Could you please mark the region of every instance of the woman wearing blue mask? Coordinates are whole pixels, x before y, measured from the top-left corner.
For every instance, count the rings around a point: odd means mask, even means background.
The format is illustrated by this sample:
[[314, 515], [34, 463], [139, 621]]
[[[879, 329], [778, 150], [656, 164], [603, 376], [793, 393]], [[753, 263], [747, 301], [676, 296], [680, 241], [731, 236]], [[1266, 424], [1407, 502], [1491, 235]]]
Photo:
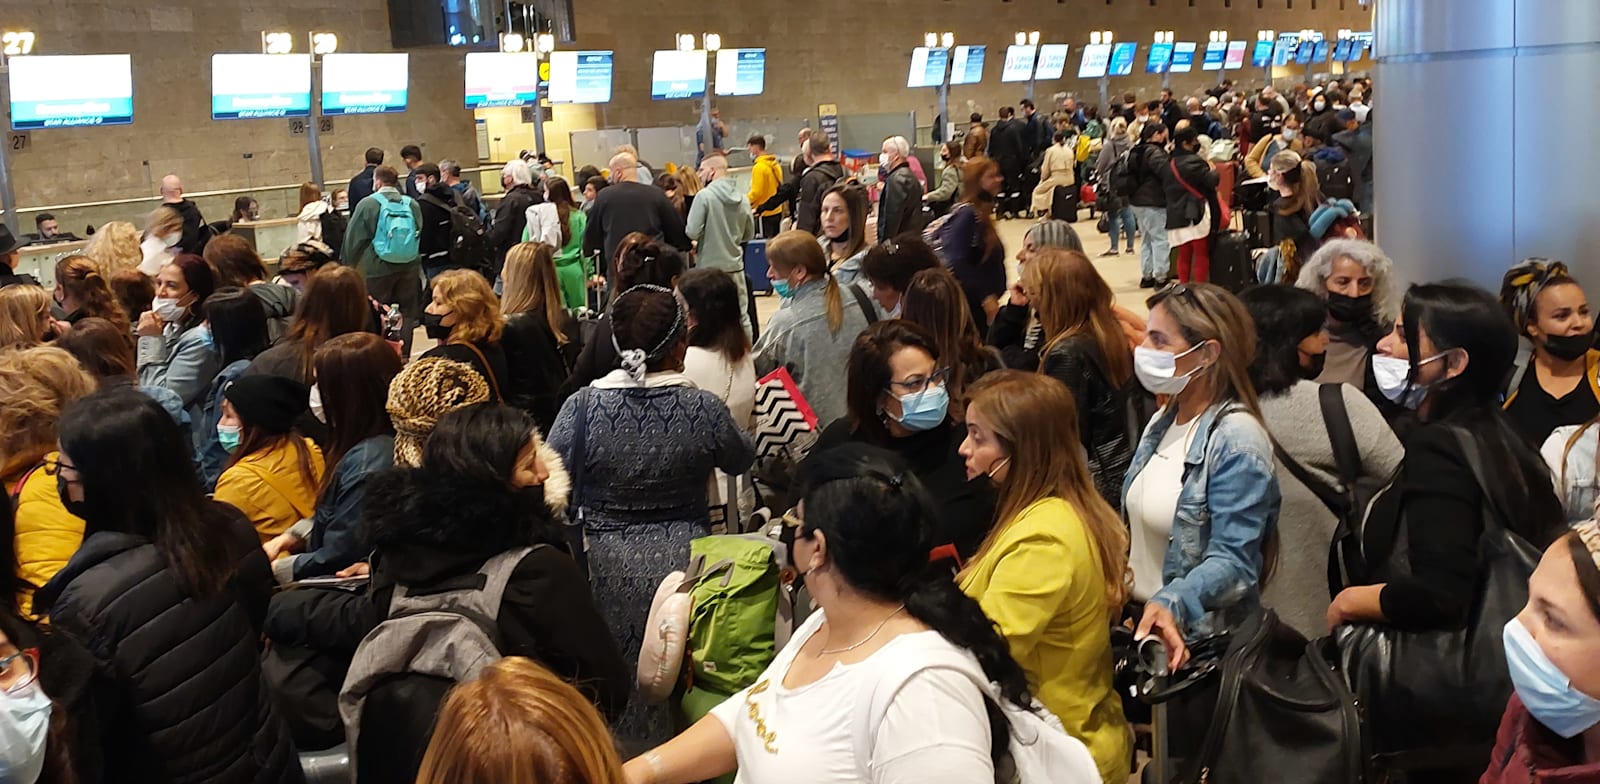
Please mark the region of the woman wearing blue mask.
[[1489, 767], [1480, 780], [1484, 784], [1516, 784], [1536, 782], [1582, 782], [1600, 780], [1600, 693], [1600, 667], [1595, 654], [1600, 648], [1600, 523], [1588, 519], [1549, 548], [1529, 582], [1529, 605], [1505, 627], [1503, 635], [1506, 654], [1515, 691], [1504, 713]]
[[1131, 745], [1120, 699], [1113, 687], [1110, 630], [1127, 599], [1127, 534], [1117, 514], [1095, 489], [1078, 436], [1078, 412], [1065, 386], [1040, 375], [1007, 369], [987, 376], [974, 387], [966, 415], [967, 437], [961, 447], [969, 479], [993, 482], [998, 489], [998, 522], [957, 578], [962, 591], [976, 600], [1007, 642], [1012, 657], [1022, 666], [1041, 703], [1060, 719], [1068, 733], [1086, 743], [1105, 783], [1128, 780]]
[[866, 443], [898, 453], [933, 496], [940, 516], [935, 523], [938, 544], [954, 543], [962, 557], [970, 557], [994, 522], [994, 497], [985, 477], [967, 478], [958, 450], [965, 434], [954, 420], [948, 385], [950, 374], [932, 334], [916, 324], [901, 320], [878, 322], [857, 337], [848, 359], [847, 414], [825, 429], [814, 449], [827, 449], [848, 442]]
[[213, 498], [234, 506], [248, 517], [264, 544], [313, 515], [326, 464], [319, 448], [295, 429], [295, 421], [308, 411], [309, 391], [305, 385], [284, 376], [243, 376], [223, 390], [222, 414], [216, 426], [219, 444], [231, 457], [217, 482]]
[[[1388, 398], [1416, 410], [1420, 424], [1404, 439], [1405, 455], [1391, 485], [1376, 496], [1368, 507], [1362, 532], [1363, 564], [1357, 564], [1326, 612], [1330, 629], [1349, 623], [1384, 624], [1400, 635], [1474, 630], [1485, 633], [1506, 619], [1475, 618], [1476, 598], [1485, 584], [1484, 509], [1516, 510], [1500, 522], [1535, 547], [1545, 547], [1564, 527], [1564, 514], [1543, 461], [1513, 427], [1498, 402], [1516, 351], [1516, 334], [1491, 294], [1468, 284], [1443, 283], [1413, 286], [1405, 295], [1401, 317], [1372, 360], [1376, 384]], [[1454, 709], [1434, 708], [1425, 696], [1382, 724], [1437, 728], [1408, 739], [1398, 729], [1379, 739], [1394, 746], [1429, 744], [1448, 730], [1451, 743], [1489, 746], [1494, 717], [1461, 715]], [[1493, 487], [1484, 487], [1476, 477], [1463, 439], [1476, 446], [1484, 476], [1493, 478]], [[1475, 773], [1473, 760], [1463, 759], [1458, 770], [1433, 772], [1447, 781]]]
[[1143, 603], [1136, 638], [1159, 637], [1167, 644], [1174, 669], [1188, 659], [1186, 641], [1234, 628], [1260, 604], [1260, 592], [1272, 561], [1268, 545], [1274, 540], [1280, 504], [1273, 449], [1248, 372], [1256, 344], [1255, 327], [1241, 301], [1215, 284], [1172, 285], [1149, 298], [1150, 317], [1145, 342], [1135, 349], [1134, 370], [1142, 386], [1152, 394], [1167, 396], [1166, 404], [1147, 425], [1124, 479], [1123, 506], [1131, 531], [1132, 598]]
[[848, 308], [845, 297], [851, 297], [830, 271], [827, 258], [817, 240], [805, 231], [793, 230], [781, 234], [768, 243], [769, 279], [784, 303], [762, 331], [753, 351], [758, 376], [786, 366], [820, 422], [832, 422], [845, 414], [845, 363], [855, 337], [869, 324], [865, 311], [853, 298]]

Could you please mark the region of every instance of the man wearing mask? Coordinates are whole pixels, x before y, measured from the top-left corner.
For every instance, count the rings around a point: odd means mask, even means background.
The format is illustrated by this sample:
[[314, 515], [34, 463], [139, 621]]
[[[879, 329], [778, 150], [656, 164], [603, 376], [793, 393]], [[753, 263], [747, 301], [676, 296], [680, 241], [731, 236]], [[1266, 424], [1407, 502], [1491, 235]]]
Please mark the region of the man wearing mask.
[[1025, 126], [1014, 118], [1015, 111], [1007, 105], [999, 110], [1000, 121], [995, 125], [990, 134], [989, 155], [999, 166], [1005, 182], [997, 207], [998, 217], [1015, 217], [1021, 214], [1024, 208], [1021, 203], [1023, 197], [1022, 176], [1030, 158]]
[[454, 238], [451, 214], [452, 207], [461, 205], [459, 195], [444, 182], [438, 165], [420, 162], [413, 173], [414, 186], [421, 194], [419, 200], [422, 217], [418, 244], [425, 278], [430, 281], [439, 274], [453, 267], [450, 256]]
[[907, 162], [910, 152], [909, 142], [903, 137], [896, 136], [884, 140], [881, 150], [881, 156], [888, 175], [879, 204], [879, 215], [877, 225], [877, 237], [880, 242], [908, 231], [920, 231], [923, 227], [920, 222], [923, 189]]
[[[696, 244], [696, 266], [720, 270], [727, 273], [738, 286], [740, 302], [748, 302], [750, 296], [743, 265], [743, 245], [755, 237], [755, 223], [750, 202], [733, 178], [728, 176], [728, 161], [722, 155], [710, 155], [703, 160], [697, 173], [705, 185], [694, 200], [688, 216], [687, 234]], [[752, 334], [747, 308], [740, 308], [741, 324], [749, 338]]]
[[616, 280], [609, 272], [615, 262], [617, 249], [624, 237], [633, 232], [643, 233], [687, 253], [692, 246], [685, 230], [685, 219], [660, 188], [638, 181], [638, 160], [628, 153], [617, 153], [608, 163], [613, 183], [598, 194], [589, 210], [583, 244], [585, 255], [602, 251], [602, 273], [611, 281]]
[[1254, 145], [1263, 139], [1278, 133], [1283, 127], [1283, 110], [1278, 101], [1270, 97], [1267, 90], [1263, 90], [1256, 98], [1251, 108], [1249, 119], [1251, 134], [1250, 144]]

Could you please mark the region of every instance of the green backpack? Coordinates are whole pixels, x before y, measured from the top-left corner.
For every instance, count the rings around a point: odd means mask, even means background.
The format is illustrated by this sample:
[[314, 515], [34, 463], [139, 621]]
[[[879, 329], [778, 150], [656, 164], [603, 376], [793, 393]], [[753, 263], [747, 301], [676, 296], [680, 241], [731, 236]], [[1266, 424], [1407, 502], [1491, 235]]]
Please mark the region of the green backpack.
[[693, 583], [686, 644], [691, 668], [690, 682], [693, 687], [728, 696], [754, 683], [775, 657], [778, 646], [776, 637], [782, 588], [780, 558], [773, 541], [761, 536], [724, 535], [699, 538], [691, 542], [690, 573]]

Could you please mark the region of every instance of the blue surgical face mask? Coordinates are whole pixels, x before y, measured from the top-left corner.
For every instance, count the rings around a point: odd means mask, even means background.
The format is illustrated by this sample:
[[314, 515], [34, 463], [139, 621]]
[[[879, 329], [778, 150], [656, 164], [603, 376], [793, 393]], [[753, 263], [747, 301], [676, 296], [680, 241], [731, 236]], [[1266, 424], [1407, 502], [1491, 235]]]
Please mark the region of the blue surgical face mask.
[[0, 694], [0, 771], [5, 781], [36, 781], [42, 770], [48, 735], [48, 726], [52, 708], [50, 700], [35, 680], [17, 692]]
[[226, 425], [218, 423], [217, 430], [219, 444], [230, 454], [236, 451], [240, 445], [242, 433], [242, 427], [237, 425]]
[[772, 289], [780, 298], [787, 299], [791, 298], [793, 294], [792, 288], [787, 280], [780, 279], [771, 281]]
[[1575, 689], [1569, 678], [1550, 661], [1531, 634], [1517, 617], [1505, 625], [1503, 636], [1509, 672], [1516, 692], [1531, 715], [1547, 728], [1564, 738], [1571, 738], [1600, 723], [1600, 701]]
[[931, 384], [921, 392], [895, 397], [900, 403], [902, 411], [897, 421], [908, 430], [919, 432], [933, 429], [946, 420], [949, 399], [947, 389], [941, 384]]

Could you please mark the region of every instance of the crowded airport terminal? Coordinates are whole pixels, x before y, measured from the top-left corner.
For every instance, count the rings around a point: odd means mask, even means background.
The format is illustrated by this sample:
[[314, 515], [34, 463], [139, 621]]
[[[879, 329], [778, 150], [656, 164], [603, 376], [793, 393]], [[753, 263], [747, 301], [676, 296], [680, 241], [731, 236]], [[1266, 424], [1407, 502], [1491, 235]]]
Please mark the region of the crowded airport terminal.
[[0, 2], [0, 436], [0, 784], [1600, 784], [1600, 339], [1582, 281], [1600, 283], [1583, 238], [1600, 217], [1600, 147], [1570, 137], [1599, 122], [1600, 0], [901, 0], [672, 5], [646, 0]]

